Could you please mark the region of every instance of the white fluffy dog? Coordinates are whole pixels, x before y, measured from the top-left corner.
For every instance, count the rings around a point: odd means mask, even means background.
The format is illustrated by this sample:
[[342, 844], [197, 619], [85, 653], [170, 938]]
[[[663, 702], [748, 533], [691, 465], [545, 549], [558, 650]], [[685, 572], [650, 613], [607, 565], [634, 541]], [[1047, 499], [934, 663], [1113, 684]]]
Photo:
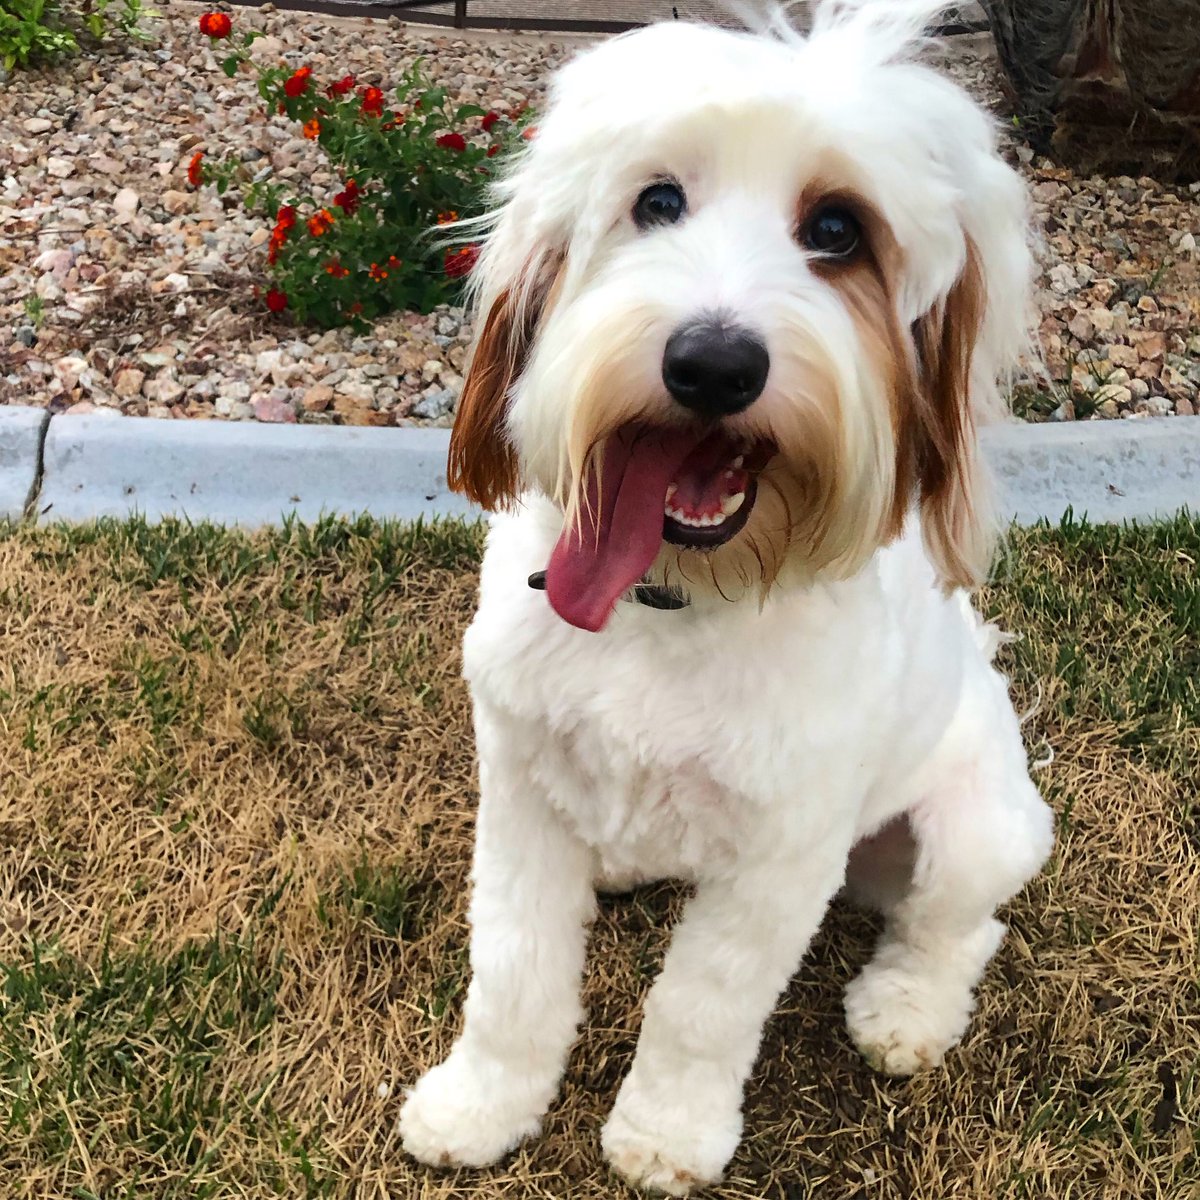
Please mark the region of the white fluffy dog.
[[538, 135], [506, 176], [475, 278], [482, 328], [451, 443], [451, 481], [493, 510], [477, 615], [464, 640], [465, 672], [473, 694], [481, 793], [470, 913], [472, 978], [459, 1042], [409, 1093], [400, 1118], [405, 1148], [429, 1164], [491, 1164], [540, 1127], [582, 1017], [580, 986], [595, 891], [673, 876], [696, 885], [646, 1005], [638, 1050], [601, 1136], [605, 1156], [627, 1180], [676, 1194], [719, 1178], [740, 1138], [742, 1093], [769, 1013], [842, 885], [884, 910], [887, 926], [874, 958], [845, 992], [849, 1033], [872, 1066], [899, 1075], [937, 1064], [966, 1030], [976, 985], [1004, 930], [992, 913], [1039, 869], [1051, 849], [1051, 817], [1033, 784], [1004, 678], [990, 665], [997, 633], [974, 615], [963, 593], [987, 571], [992, 539], [974, 424], [998, 399], [997, 380], [1025, 345], [1031, 268], [1023, 184], [999, 156], [990, 120], [953, 84], [911, 58], [930, 5], [899, 0], [824, 3], [807, 38], [775, 22], [755, 34], [670, 22], [618, 37], [584, 53], [558, 73]]

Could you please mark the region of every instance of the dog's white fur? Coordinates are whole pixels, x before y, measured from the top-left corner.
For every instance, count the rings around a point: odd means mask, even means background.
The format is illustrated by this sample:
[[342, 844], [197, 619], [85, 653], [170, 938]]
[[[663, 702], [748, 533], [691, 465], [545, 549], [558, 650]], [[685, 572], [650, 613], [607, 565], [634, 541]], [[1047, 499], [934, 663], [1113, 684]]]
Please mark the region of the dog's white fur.
[[[995, 403], [997, 378], [1025, 343], [1029, 271], [1023, 187], [999, 157], [989, 121], [958, 88], [906, 56], [929, 5], [862, 0], [821, 7], [813, 34], [738, 34], [673, 22], [604, 42], [560, 71], [537, 137], [506, 179], [476, 279], [480, 311], [506, 323], [482, 338], [472, 377], [501, 387], [502, 410], [460, 416], [460, 471], [480, 494], [480, 470], [515, 474], [524, 496], [490, 527], [478, 611], [463, 648], [473, 698], [482, 790], [470, 911], [472, 976], [460, 1041], [410, 1092], [400, 1118], [405, 1148], [428, 1164], [490, 1164], [540, 1127], [583, 1014], [578, 994], [595, 888], [677, 876], [697, 885], [648, 1000], [637, 1054], [602, 1134], [604, 1154], [627, 1180], [677, 1194], [719, 1178], [740, 1137], [742, 1092], [765, 1022], [835, 894], [845, 883], [887, 914], [876, 956], [846, 991], [850, 1035], [873, 1066], [898, 1075], [936, 1064], [964, 1033], [978, 979], [1004, 932], [993, 911], [1037, 871], [1051, 849], [1051, 817], [1033, 785], [1005, 680], [990, 664], [996, 635], [946, 583], [964, 583], [989, 544], [971, 417]], [[687, 586], [690, 607], [664, 612], [622, 601], [601, 635], [570, 627], [525, 580], [547, 564], [601, 438], [625, 422], [676, 420], [659, 374], [665, 338], [682, 322], [713, 309], [731, 314], [766, 339], [772, 366], [764, 395], [729, 426], [780, 446], [746, 530], [710, 557], [665, 546], [653, 574]], [[858, 197], [877, 260], [861, 286], [822, 269], [795, 239], [797, 212], [812, 191]], [[957, 338], [967, 344], [941, 488], [927, 476], [938, 433], [908, 415], [898, 390], [936, 389], [928, 360]], [[689, 217], [670, 229], [638, 231], [628, 213], [641, 188], [666, 176], [684, 185]], [[976, 310], [954, 298], [974, 270]], [[898, 447], [906, 436], [918, 447], [907, 478]], [[511, 477], [486, 498], [505, 499]]]

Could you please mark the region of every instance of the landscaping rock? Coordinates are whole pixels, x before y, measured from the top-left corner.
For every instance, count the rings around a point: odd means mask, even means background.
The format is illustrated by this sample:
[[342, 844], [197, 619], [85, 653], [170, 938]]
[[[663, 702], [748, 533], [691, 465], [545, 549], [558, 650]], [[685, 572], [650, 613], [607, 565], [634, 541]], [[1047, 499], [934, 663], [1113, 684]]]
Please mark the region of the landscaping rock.
[[[0, 90], [0, 141], [0, 357], [0, 404], [83, 405], [125, 414], [367, 425], [452, 422], [473, 330], [461, 305], [445, 305], [428, 314], [394, 313], [367, 332], [302, 328], [264, 311], [270, 221], [210, 187], [193, 192], [185, 176], [193, 153], [233, 157], [251, 177], [300, 189], [327, 204], [340, 185], [319, 147], [284, 118], [265, 118], [249, 74], [227, 79], [218, 67], [222, 52], [199, 37], [191, 8], [158, 18], [155, 48], [125, 43], [20, 73], [21, 86]], [[1200, 228], [1200, 187], [1171, 189], [1147, 179], [1106, 180], [1061, 169], [1014, 140], [1004, 151], [1029, 182], [1044, 253], [1037, 288], [1047, 380], [1032, 361], [1016, 383], [1047, 398], [1030, 419], [1194, 412], [1200, 376], [1200, 290], [1194, 240]], [[465, 40], [423, 26], [234, 9], [235, 27], [265, 31], [250, 51], [261, 64], [310, 65], [319, 84], [349, 74], [387, 88], [416, 56], [458, 101], [509, 112], [520, 103], [542, 104], [546, 74], [580, 44], [549, 37], [504, 34]], [[980, 39], [950, 39], [932, 53], [938, 64], [1007, 122], [997, 64]], [[40, 302], [37, 323], [25, 307]]]

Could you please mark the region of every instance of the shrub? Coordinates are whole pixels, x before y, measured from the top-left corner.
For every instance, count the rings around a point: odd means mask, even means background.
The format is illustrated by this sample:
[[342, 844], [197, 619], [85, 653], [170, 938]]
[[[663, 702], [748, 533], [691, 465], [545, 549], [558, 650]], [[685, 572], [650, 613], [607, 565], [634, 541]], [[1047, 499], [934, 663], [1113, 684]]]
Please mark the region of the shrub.
[[259, 67], [248, 53], [259, 32], [244, 33], [234, 41], [232, 23], [223, 13], [202, 15], [199, 26], [215, 47], [224, 43], [229, 49], [220, 66], [229, 77], [251, 70], [268, 113], [282, 114], [301, 125], [304, 136], [316, 142], [328, 156], [343, 183], [325, 202], [310, 195], [290, 194], [269, 179], [253, 184], [235, 154], [213, 161], [200, 150], [187, 166], [192, 186], [213, 183], [221, 194], [240, 183], [247, 205], [270, 214], [275, 222], [266, 256], [273, 282], [262, 298], [272, 312], [290, 311], [323, 327], [349, 322], [362, 325], [392, 309], [426, 311], [453, 298], [475, 261], [477, 247], [469, 244], [450, 248], [430, 231], [480, 213], [491, 171], [489, 160], [521, 136], [531, 136], [526, 112], [506, 116], [475, 105], [453, 105], [445, 89], [428, 85], [418, 60], [408, 68], [390, 94], [347, 75], [321, 85], [309, 68]]
[[80, 37], [99, 43], [115, 33], [141, 40], [146, 36], [139, 26], [142, 18], [158, 15], [143, 8], [140, 0], [81, 0], [77, 3], [61, 3], [57, 0], [0, 0], [0, 61], [6, 70], [78, 51]]

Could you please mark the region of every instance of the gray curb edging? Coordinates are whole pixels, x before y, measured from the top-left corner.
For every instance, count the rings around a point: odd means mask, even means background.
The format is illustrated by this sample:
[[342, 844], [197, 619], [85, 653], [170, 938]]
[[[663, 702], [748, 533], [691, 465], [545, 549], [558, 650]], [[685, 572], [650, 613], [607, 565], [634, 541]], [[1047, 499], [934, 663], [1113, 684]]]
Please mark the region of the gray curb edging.
[[[139, 513], [154, 521], [168, 515], [253, 527], [277, 523], [289, 512], [309, 522], [324, 513], [400, 518], [470, 515], [478, 511], [446, 488], [445, 463], [449, 431], [429, 428], [359, 428], [133, 419], [99, 415], [48, 417], [39, 409], [0, 408], [0, 513], [19, 517], [36, 482], [36, 501], [27, 507], [39, 521], [80, 521]], [[1170, 516], [1183, 507], [1200, 512], [1200, 419], [1162, 418], [1125, 421], [1004, 426], [984, 431], [984, 451], [997, 476], [1003, 512], [1021, 523], [1060, 519], [1068, 508], [1097, 522]]]
[[18, 519], [22, 517], [31, 501], [38, 482], [42, 452], [42, 444], [50, 418], [48, 413], [41, 408], [18, 407], [0, 407], [0, 519]]
[[369, 512], [381, 517], [409, 519], [432, 514], [467, 515], [471, 506], [447, 488], [444, 474], [449, 430], [409, 428], [385, 429], [129, 419], [90, 416], [52, 419], [45, 441], [43, 483], [36, 506], [39, 520], [83, 521], [102, 516], [124, 516], [137, 512], [154, 521], [170, 514], [249, 528], [276, 523], [289, 511], [310, 522], [325, 513], [347, 515]]
[[1186, 506], [1193, 514], [1200, 514], [1200, 419], [1189, 417], [1051, 424], [1015, 424], [983, 430], [983, 449], [995, 476], [1003, 514], [1023, 525], [1046, 519], [1056, 524], [1068, 509], [1097, 523], [1170, 517]]

